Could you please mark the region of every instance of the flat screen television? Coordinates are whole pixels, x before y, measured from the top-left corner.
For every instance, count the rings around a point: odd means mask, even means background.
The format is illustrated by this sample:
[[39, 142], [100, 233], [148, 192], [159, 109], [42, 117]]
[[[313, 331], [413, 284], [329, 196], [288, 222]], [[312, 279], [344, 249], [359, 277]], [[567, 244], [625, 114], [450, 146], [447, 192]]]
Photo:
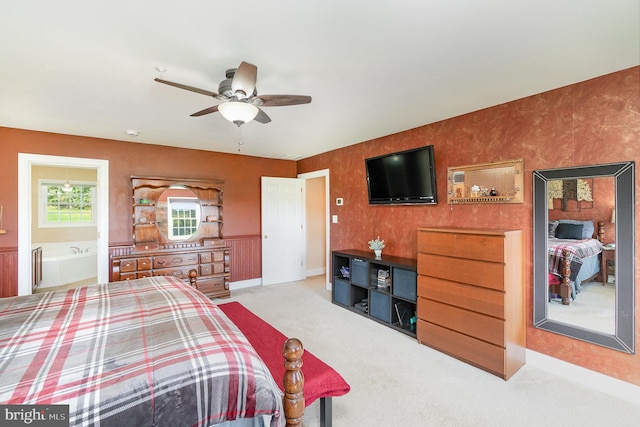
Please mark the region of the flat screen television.
[[437, 204], [436, 177], [433, 145], [429, 145], [415, 149], [365, 159], [369, 200], [369, 204]]

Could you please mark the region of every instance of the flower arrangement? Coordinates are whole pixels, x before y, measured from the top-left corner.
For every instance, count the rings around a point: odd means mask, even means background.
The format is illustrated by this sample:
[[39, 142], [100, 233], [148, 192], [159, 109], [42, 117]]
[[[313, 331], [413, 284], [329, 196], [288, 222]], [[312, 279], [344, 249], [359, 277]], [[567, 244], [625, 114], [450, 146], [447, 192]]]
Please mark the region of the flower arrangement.
[[369, 248], [372, 250], [380, 250], [384, 248], [385, 244], [384, 240], [381, 240], [379, 236], [377, 238], [368, 242]]

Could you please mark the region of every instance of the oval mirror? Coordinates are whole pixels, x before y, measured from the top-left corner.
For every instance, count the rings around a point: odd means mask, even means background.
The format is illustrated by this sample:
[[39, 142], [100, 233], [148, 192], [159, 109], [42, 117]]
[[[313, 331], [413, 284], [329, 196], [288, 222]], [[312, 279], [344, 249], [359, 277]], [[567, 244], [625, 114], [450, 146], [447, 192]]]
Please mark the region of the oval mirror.
[[196, 234], [200, 225], [201, 219], [201, 208], [199, 199], [194, 192], [184, 186], [174, 185], [165, 190], [161, 195], [158, 200], [156, 208], [156, 219], [159, 230], [169, 241], [183, 241], [187, 240]]

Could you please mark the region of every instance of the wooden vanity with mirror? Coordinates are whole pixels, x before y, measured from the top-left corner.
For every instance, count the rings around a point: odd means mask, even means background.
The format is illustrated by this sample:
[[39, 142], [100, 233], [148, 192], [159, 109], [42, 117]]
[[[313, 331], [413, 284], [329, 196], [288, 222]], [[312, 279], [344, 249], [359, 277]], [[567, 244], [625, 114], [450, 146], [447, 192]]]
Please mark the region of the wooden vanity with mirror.
[[131, 221], [133, 245], [129, 248], [124, 248], [120, 253], [111, 256], [111, 281], [130, 280], [144, 277], [169, 275], [189, 280], [189, 271], [196, 270], [198, 289], [211, 298], [230, 297], [229, 280], [230, 276], [229, 263], [229, 250], [225, 245], [223, 237], [223, 180], [202, 180], [142, 177], [133, 176], [131, 180], [132, 196]]

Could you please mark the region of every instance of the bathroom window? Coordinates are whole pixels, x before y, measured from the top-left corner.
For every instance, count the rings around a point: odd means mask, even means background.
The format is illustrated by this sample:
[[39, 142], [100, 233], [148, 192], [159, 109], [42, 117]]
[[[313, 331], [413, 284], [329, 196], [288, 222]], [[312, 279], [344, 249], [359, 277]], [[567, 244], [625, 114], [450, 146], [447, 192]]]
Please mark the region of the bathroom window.
[[73, 183], [70, 191], [64, 191], [63, 187], [63, 183], [41, 183], [39, 194], [39, 227], [83, 227], [95, 225], [95, 196], [96, 198], [95, 184], [91, 183]]

